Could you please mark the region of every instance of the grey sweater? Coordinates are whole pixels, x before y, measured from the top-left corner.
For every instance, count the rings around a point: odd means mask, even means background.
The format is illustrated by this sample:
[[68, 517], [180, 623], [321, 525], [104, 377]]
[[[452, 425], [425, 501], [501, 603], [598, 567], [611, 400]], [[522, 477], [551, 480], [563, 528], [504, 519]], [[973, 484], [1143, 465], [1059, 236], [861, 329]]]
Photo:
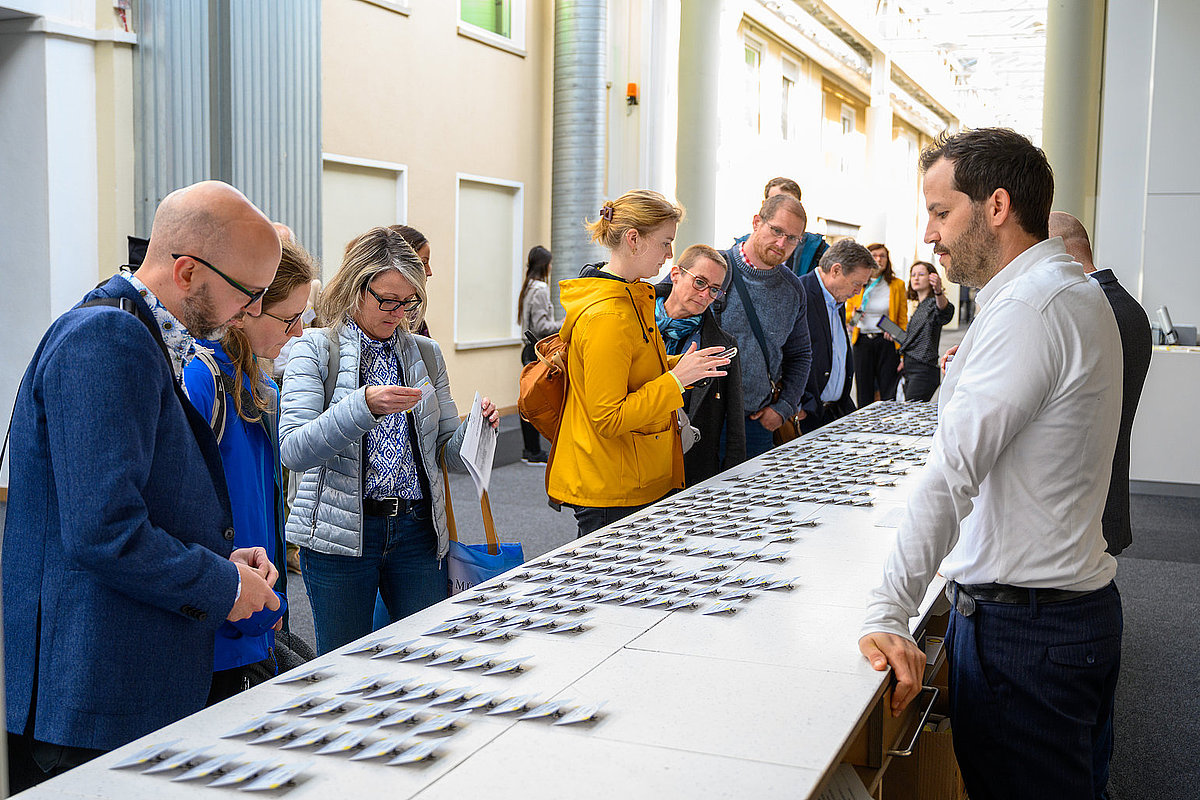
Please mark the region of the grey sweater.
[[[785, 419], [796, 413], [811, 364], [811, 346], [806, 317], [806, 296], [799, 277], [783, 266], [767, 270], [753, 269], [742, 258], [739, 246], [735, 246], [722, 253], [730, 267], [726, 285], [725, 309], [720, 314], [720, 326], [737, 339], [743, 386], [744, 405], [747, 415], [769, 405]], [[739, 293], [732, 281], [733, 269], [738, 270], [756, 311], [765, 339], [768, 361], [753, 332]], [[778, 401], [771, 405], [771, 375], [782, 387]]]

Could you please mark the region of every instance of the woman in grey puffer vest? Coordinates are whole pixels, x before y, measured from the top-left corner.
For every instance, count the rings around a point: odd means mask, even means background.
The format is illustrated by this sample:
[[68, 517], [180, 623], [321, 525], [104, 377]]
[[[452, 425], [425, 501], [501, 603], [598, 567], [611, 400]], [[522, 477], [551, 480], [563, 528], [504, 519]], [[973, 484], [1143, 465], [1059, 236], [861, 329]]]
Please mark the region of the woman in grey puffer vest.
[[[293, 349], [281, 391], [281, 459], [288, 468], [303, 475], [286, 524], [287, 541], [299, 545], [303, 576], [313, 612], [318, 651], [323, 654], [370, 633], [376, 593], [381, 593], [393, 622], [447, 597], [447, 572], [444, 559], [449, 547], [439, 458], [451, 469], [464, 469], [459, 452], [467, 424], [460, 424], [441, 351], [435, 341], [409, 333], [421, 323], [426, 299], [424, 269], [417, 255], [398, 233], [378, 226], [350, 242], [342, 265], [319, 299], [321, 315], [331, 327], [307, 331]], [[483, 413], [495, 427], [499, 418], [493, 403], [483, 398]]]

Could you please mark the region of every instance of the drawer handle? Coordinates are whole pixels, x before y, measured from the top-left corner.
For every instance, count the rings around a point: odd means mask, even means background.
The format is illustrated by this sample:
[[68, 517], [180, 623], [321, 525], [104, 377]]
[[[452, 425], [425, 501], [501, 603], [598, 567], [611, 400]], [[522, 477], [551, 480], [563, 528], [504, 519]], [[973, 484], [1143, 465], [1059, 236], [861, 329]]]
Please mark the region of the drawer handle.
[[919, 722], [914, 731], [911, 738], [905, 747], [890, 749], [887, 754], [893, 757], [906, 757], [912, 755], [919, 737], [928, 719], [939, 692], [938, 687], [923, 686], [918, 696], [918, 700], [924, 695], [925, 703]]

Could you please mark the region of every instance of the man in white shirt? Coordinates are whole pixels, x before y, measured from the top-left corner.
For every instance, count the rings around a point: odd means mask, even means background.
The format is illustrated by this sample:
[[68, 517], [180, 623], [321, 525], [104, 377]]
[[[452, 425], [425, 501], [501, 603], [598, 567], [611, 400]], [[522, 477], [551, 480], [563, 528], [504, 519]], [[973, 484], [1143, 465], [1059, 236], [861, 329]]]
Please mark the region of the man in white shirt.
[[872, 592], [859, 646], [876, 670], [892, 665], [898, 680], [892, 712], [898, 714], [918, 691], [925, 659], [909, 634], [909, 623], [939, 566], [954, 604], [946, 640], [950, 661], [950, 706], [956, 752], [971, 798], [1103, 798], [1108, 754], [1104, 734], [1111, 714], [1119, 666], [1122, 623], [1120, 599], [1113, 581], [1117, 562], [1105, 552], [1101, 523], [1121, 413], [1121, 346], [1116, 322], [1102, 291], [1065, 252], [1061, 239], [1048, 239], [1047, 222], [1053, 197], [1053, 175], [1043, 153], [1023, 137], [1008, 129], [979, 129], [941, 137], [920, 157], [929, 219], [926, 236], [954, 282], [979, 288], [979, 313], [948, 368], [940, 399], [940, 420], [928, 461], [913, 493], [881, 586]]

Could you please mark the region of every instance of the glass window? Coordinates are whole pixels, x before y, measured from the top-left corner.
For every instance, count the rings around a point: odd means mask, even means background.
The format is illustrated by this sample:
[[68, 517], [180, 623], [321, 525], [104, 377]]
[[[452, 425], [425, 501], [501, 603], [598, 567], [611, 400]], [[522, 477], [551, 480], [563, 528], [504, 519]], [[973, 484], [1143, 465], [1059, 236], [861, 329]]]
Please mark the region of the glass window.
[[761, 49], [758, 45], [747, 40], [745, 46], [745, 116], [747, 125], [756, 133], [760, 131], [760, 89]]
[[461, 21], [495, 34], [505, 38], [512, 38], [512, 0], [460, 0], [460, 17]]

